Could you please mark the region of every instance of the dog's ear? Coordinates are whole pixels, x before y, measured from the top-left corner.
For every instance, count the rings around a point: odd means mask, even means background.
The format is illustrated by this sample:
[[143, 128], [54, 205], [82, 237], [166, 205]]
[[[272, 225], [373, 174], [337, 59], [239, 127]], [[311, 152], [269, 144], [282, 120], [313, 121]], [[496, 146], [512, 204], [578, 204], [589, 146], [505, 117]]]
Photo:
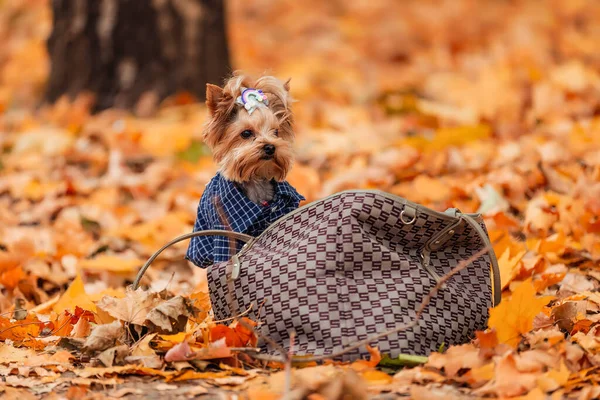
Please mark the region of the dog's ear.
[[223, 89], [218, 86], [211, 84], [207, 83], [206, 88], [206, 104], [209, 112], [212, 116], [217, 109], [217, 106], [223, 95]]
[[285, 82], [283, 86], [286, 91], [289, 92], [290, 88], [290, 84], [291, 78], [288, 78]]

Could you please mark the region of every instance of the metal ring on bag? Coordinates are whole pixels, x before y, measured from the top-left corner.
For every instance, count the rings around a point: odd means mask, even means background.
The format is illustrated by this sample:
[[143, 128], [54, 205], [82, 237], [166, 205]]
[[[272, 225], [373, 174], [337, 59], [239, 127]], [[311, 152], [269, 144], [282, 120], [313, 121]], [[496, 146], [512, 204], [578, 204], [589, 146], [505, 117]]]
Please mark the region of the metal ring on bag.
[[409, 225], [413, 224], [416, 220], [416, 213], [410, 221], [405, 221], [404, 218], [403, 219], [406, 210], [404, 208], [401, 212], [400, 217], [400, 219], [405, 225]]

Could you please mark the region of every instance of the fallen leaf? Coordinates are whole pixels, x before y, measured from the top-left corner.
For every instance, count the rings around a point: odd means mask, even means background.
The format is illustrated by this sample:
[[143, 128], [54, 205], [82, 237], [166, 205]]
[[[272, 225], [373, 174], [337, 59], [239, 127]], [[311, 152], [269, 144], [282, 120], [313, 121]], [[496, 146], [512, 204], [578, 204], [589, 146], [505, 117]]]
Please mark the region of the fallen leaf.
[[464, 379], [471, 385], [475, 387], [479, 386], [483, 383], [491, 381], [495, 375], [495, 365], [492, 361], [479, 367], [473, 368], [465, 374]]
[[564, 386], [567, 382], [571, 373], [562, 361], [561, 361], [559, 370], [552, 369], [544, 374], [542, 377], [538, 378], [537, 382], [540, 389], [545, 392], [551, 392], [556, 390], [559, 388]]
[[58, 315], [66, 310], [74, 311], [77, 306], [88, 311], [96, 312], [96, 306], [90, 299], [85, 290], [83, 282], [80, 276], [78, 274], [67, 290], [52, 307], [52, 308]]
[[520, 264], [521, 260], [526, 253], [526, 251], [524, 250], [515, 255], [511, 256], [511, 251], [507, 248], [502, 254], [498, 260], [498, 263], [500, 271], [500, 277], [502, 286], [502, 289], [506, 288], [511, 281], [518, 275], [520, 268]]
[[36, 353], [32, 350], [23, 348], [17, 348], [5, 343], [0, 343], [0, 364], [7, 364], [13, 362], [21, 362], [29, 357], [33, 357]]
[[232, 374], [230, 371], [206, 372], [199, 372], [186, 370], [180, 375], [167, 380], [176, 382], [190, 380], [207, 379], [211, 380], [226, 377]]
[[145, 324], [154, 332], [172, 334], [184, 331], [189, 317], [195, 317], [195, 312], [189, 301], [180, 295], [163, 302], [159, 303], [146, 314]]
[[73, 337], [78, 338], [83, 338], [89, 336], [91, 332], [91, 326], [89, 320], [84, 318], [80, 318], [77, 323], [73, 326], [72, 335]]
[[113, 323], [109, 324], [98, 325], [93, 328], [92, 332], [85, 342], [84, 345], [84, 350], [91, 353], [96, 352], [103, 351], [115, 345], [116, 341], [120, 339], [125, 333], [123, 327], [119, 321], [114, 321]]
[[560, 328], [570, 333], [573, 329], [576, 322], [585, 318], [587, 307], [587, 301], [568, 301], [558, 306], [553, 308], [551, 315], [553, 320], [557, 325]]
[[190, 357], [193, 353], [188, 343], [184, 341], [184, 342], [178, 344], [173, 347], [166, 353], [164, 358], [166, 362], [186, 361], [190, 359]]
[[159, 376], [164, 378], [168, 378], [174, 375], [174, 372], [163, 371], [155, 369], [132, 365], [125, 366], [119, 366], [108, 368], [103, 368], [87, 367], [83, 369], [73, 371], [77, 376], [85, 378], [110, 376], [115, 374], [120, 375], [129, 375], [152, 376]]
[[488, 322], [488, 326], [495, 329], [500, 343], [505, 343], [515, 347], [518, 345], [522, 335], [528, 332], [532, 329], [534, 317], [541, 311], [544, 306], [553, 299], [553, 296], [536, 297], [535, 290], [530, 278], [520, 284], [508, 300], [503, 300], [497, 307], [490, 309], [490, 317]]
[[378, 348], [377, 347], [373, 348], [367, 345], [367, 349], [370, 354], [370, 360], [358, 360], [353, 362], [350, 367], [356, 371], [360, 371], [365, 369], [374, 368], [379, 364], [382, 358]]
[[140, 395], [144, 394], [143, 390], [131, 387], [127, 387], [129, 388], [123, 388], [110, 392], [110, 396], [112, 397], [119, 398], [125, 397], [131, 394], [135, 394]]
[[83, 386], [76, 385], [74, 385], [68, 388], [66, 395], [67, 399], [72, 400], [83, 398], [85, 398], [88, 393], [88, 388], [87, 388]]
[[373, 370], [368, 370], [360, 372], [360, 376], [370, 385], [383, 385], [391, 383], [393, 380], [391, 376], [381, 371]]
[[537, 373], [520, 372], [516, 367], [516, 362], [513, 354], [510, 353], [499, 359], [496, 365], [494, 392], [499, 396], [516, 396], [526, 393], [535, 387], [538, 375]]
[[43, 323], [37, 319], [37, 317], [33, 315], [29, 315], [23, 320], [12, 322], [8, 319], [0, 317], [0, 340], [4, 340], [9, 339], [18, 342], [35, 339], [40, 333], [42, 329]]
[[108, 313], [119, 320], [138, 325], [143, 325], [149, 312], [161, 301], [156, 293], [150, 293], [138, 288], [136, 291], [128, 290], [124, 298], [117, 298], [106, 296], [101, 299], [97, 304], [98, 308]]
[[211, 328], [210, 333], [211, 341], [215, 342], [219, 340], [224, 339], [227, 346], [232, 347], [243, 347], [244, 343], [235, 330], [227, 326], [220, 324], [218, 324]]
[[484, 359], [480, 356], [479, 351], [473, 344], [465, 344], [463, 345], [450, 347], [445, 353], [431, 353], [426, 366], [429, 366], [440, 369], [444, 369], [446, 376], [451, 377], [456, 376], [459, 370], [477, 368], [484, 364]]
[[135, 344], [131, 351], [131, 355], [136, 356], [153, 356], [157, 354], [150, 346], [150, 342], [156, 337], [156, 333], [147, 335]]
[[118, 365], [122, 364], [125, 358], [129, 352], [129, 348], [126, 344], [110, 348], [97, 355], [98, 360], [106, 367], [111, 367], [114, 365]]

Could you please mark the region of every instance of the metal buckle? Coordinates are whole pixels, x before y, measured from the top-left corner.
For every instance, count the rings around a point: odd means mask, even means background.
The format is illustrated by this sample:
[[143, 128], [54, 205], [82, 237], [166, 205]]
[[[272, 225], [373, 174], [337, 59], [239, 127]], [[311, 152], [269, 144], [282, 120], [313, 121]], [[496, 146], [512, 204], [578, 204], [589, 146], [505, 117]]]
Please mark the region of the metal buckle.
[[403, 209], [400, 214], [400, 219], [405, 225], [409, 225], [413, 224], [416, 220], [416, 213], [410, 221], [405, 221], [404, 216], [406, 209]]
[[233, 268], [231, 276], [231, 280], [237, 280], [240, 274], [240, 262], [237, 255], [234, 255], [232, 258]]

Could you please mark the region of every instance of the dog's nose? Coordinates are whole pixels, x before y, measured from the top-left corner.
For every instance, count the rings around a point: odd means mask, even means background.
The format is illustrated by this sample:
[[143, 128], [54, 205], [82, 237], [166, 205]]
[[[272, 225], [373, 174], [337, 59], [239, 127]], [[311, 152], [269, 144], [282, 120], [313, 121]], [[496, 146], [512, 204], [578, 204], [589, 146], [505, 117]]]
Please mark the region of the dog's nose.
[[266, 144], [265, 146], [264, 144], [263, 150], [266, 155], [271, 156], [275, 153], [275, 149], [276, 149], [274, 145], [270, 144]]

